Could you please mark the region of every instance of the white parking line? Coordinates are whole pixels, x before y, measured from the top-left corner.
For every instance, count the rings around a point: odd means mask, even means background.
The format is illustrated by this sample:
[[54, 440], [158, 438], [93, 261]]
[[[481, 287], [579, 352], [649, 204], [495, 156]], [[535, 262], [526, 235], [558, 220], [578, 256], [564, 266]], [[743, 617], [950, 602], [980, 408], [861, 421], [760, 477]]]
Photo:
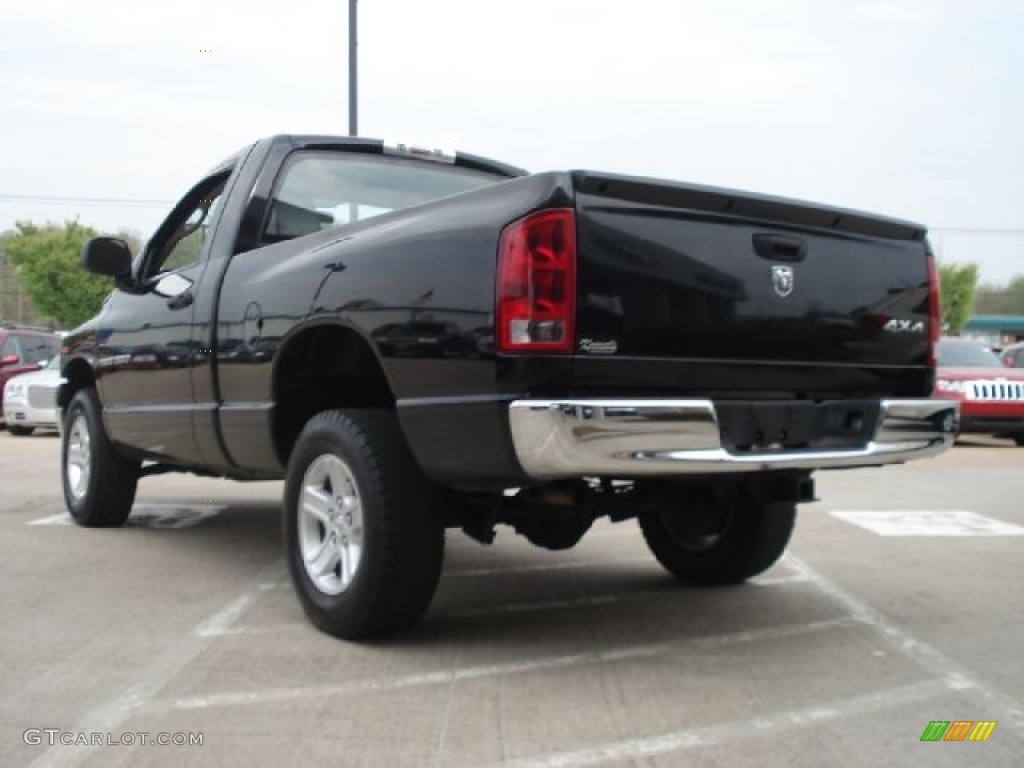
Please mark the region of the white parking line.
[[786, 638], [853, 627], [860, 623], [854, 619], [845, 617], [796, 625], [780, 626], [686, 639], [675, 643], [659, 643], [620, 647], [612, 650], [557, 656], [552, 656], [437, 672], [416, 674], [389, 680], [362, 680], [328, 686], [311, 686], [242, 691], [231, 691], [177, 699], [166, 703], [154, 702], [150, 709], [193, 709], [245, 705], [258, 705], [310, 698], [397, 690], [437, 685], [448, 685], [452, 682], [532, 672], [545, 669], [614, 662], [656, 656], [674, 652], [691, 652], [738, 644], [745, 644]]
[[610, 762], [635, 763], [640, 759], [696, 748], [717, 746], [855, 716], [931, 700], [949, 690], [945, 682], [933, 680], [833, 701], [762, 717], [725, 722], [704, 727], [667, 733], [647, 738], [618, 741], [596, 747], [494, 763], [492, 768], [578, 768]]
[[931, 673], [942, 675], [948, 685], [962, 689], [970, 689], [981, 697], [990, 707], [1000, 711], [999, 723], [1014, 729], [1019, 735], [1024, 735], [1024, 707], [1013, 698], [991, 686], [983, 683], [970, 671], [926, 642], [920, 640], [891, 622], [885, 617], [858, 598], [841, 588], [799, 559], [787, 556], [785, 562], [804, 575], [819, 590], [843, 606], [851, 619], [874, 628], [906, 656]]
[[279, 583], [271, 582], [265, 582], [258, 585], [257, 589], [249, 591], [230, 603], [223, 609], [204, 620], [195, 628], [195, 634], [199, 637], [212, 637], [227, 634], [232, 631], [232, 625], [258, 600], [262, 593], [276, 588]]
[[[257, 584], [216, 612], [196, 624], [169, 647], [139, 675], [139, 680], [116, 697], [92, 711], [69, 730], [78, 733], [115, 732], [127, 719], [143, 710], [172, 677], [198, 657], [197, 647], [205, 629], [226, 626], [241, 616], [257, 597], [266, 592], [267, 584], [280, 578], [283, 567], [282, 561], [276, 561], [261, 571], [257, 579]], [[56, 744], [45, 751], [30, 764], [30, 768], [72, 768], [79, 765], [96, 749], [96, 745], [77, 744], [73, 745]]]
[[58, 514], [32, 520], [25, 524], [34, 526], [47, 525], [72, 525], [73, 522], [70, 516], [66, 511]]
[[833, 510], [829, 513], [834, 517], [885, 537], [902, 536], [965, 537], [984, 536], [1024, 536], [1024, 527], [1005, 522], [964, 510]]
[[756, 577], [747, 581], [746, 584], [761, 587], [774, 587], [787, 584], [806, 583], [808, 580], [804, 574], [786, 574], [784, 575], [765, 577]]

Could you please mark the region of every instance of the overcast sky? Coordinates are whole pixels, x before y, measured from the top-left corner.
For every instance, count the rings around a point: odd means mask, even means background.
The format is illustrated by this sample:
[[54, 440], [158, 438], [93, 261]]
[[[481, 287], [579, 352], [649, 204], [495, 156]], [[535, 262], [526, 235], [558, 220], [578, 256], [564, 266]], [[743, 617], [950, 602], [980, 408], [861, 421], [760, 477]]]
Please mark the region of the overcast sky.
[[[535, 170], [585, 168], [657, 176], [818, 201], [916, 220], [928, 225], [941, 260], [978, 262], [985, 282], [1003, 282], [1024, 271], [1024, 1], [1009, 0], [359, 0], [359, 134], [464, 149]], [[159, 4], [134, 0], [0, 0], [3, 38], [0, 48], [0, 138], [0, 231], [22, 218], [38, 222], [71, 218], [111, 231], [126, 227], [148, 236], [175, 200], [210, 166], [242, 146], [274, 132], [347, 132], [347, 0], [291, 0], [283, 4], [235, 0], [181, 0]]]

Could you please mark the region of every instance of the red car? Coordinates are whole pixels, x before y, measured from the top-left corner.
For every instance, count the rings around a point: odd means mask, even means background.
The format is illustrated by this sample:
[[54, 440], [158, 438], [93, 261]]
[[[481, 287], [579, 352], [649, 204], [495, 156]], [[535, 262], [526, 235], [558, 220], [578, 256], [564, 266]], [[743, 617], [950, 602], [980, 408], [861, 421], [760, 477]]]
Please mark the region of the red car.
[[936, 377], [935, 396], [944, 399], [957, 398], [961, 406], [961, 432], [988, 434], [1014, 439], [1017, 444], [1024, 446], [1024, 370], [1008, 368], [992, 350], [980, 343], [961, 339], [943, 339], [937, 344], [938, 366]]
[[4, 423], [3, 400], [4, 385], [11, 378], [19, 374], [38, 370], [59, 353], [60, 340], [55, 334], [22, 326], [0, 324], [0, 427]]

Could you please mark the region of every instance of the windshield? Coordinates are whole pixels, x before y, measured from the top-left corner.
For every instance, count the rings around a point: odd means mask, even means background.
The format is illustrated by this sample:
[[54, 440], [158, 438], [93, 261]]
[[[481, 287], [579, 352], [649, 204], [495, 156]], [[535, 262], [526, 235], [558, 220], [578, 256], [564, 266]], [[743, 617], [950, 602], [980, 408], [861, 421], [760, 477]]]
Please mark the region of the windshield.
[[940, 342], [937, 346], [937, 353], [939, 365], [954, 367], [1002, 367], [1000, 360], [990, 349], [978, 343], [962, 342]]

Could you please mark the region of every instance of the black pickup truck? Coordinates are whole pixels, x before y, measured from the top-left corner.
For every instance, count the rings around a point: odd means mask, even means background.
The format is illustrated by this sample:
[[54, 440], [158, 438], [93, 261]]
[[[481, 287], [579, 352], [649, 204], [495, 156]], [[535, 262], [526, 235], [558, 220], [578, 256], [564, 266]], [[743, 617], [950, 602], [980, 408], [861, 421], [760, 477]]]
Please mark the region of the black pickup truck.
[[637, 520], [654, 557], [681, 580], [712, 584], [740, 582], [770, 567], [788, 544], [798, 502], [813, 499], [813, 470], [887, 464], [937, 454], [950, 445], [957, 429], [957, 405], [931, 398], [938, 319], [937, 275], [922, 226], [785, 199], [684, 184], [583, 171], [531, 174], [491, 160], [363, 139], [320, 136], [278, 136], [255, 143], [212, 169], [181, 199], [136, 259], [117, 238], [96, 237], [81, 252], [86, 269], [113, 277], [115, 287], [98, 316], [67, 337], [62, 359], [63, 489], [72, 518], [84, 526], [116, 526], [126, 521], [140, 477], [173, 470], [245, 480], [285, 479], [283, 532], [290, 571], [306, 613], [323, 630], [345, 638], [369, 637], [410, 625], [426, 611], [439, 579], [447, 527], [490, 543], [497, 524], [509, 524], [537, 545], [559, 550], [576, 544], [598, 516]]

